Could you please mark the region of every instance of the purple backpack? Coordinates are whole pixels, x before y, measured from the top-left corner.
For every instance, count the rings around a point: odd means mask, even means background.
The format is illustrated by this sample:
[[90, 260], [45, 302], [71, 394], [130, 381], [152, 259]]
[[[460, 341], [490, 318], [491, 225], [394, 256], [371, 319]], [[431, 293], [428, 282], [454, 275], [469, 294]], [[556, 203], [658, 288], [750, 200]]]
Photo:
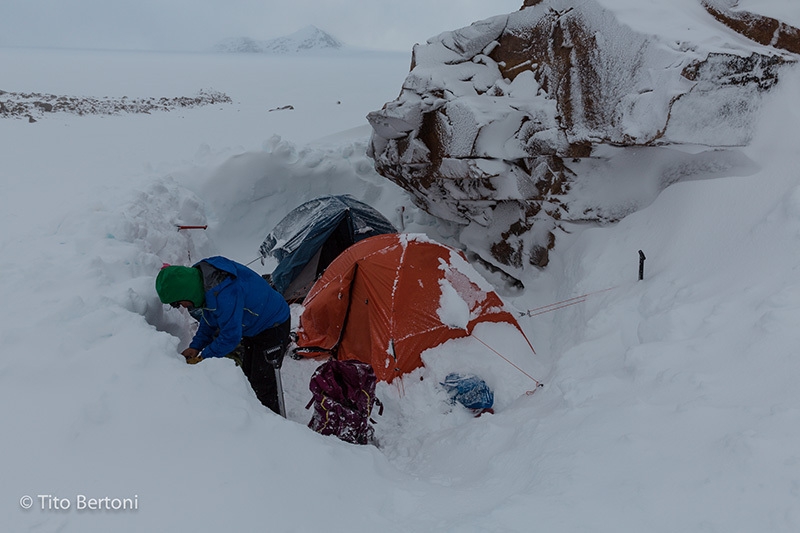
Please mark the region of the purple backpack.
[[373, 440], [374, 430], [370, 423], [375, 423], [370, 418], [373, 406], [377, 404], [380, 408], [379, 412], [382, 416], [383, 406], [375, 396], [376, 376], [370, 364], [354, 360], [342, 361], [331, 359], [317, 368], [310, 381], [309, 388], [313, 396], [306, 409], [313, 404], [314, 411], [308, 427], [323, 435], [335, 435], [341, 440], [355, 444], [368, 444]]

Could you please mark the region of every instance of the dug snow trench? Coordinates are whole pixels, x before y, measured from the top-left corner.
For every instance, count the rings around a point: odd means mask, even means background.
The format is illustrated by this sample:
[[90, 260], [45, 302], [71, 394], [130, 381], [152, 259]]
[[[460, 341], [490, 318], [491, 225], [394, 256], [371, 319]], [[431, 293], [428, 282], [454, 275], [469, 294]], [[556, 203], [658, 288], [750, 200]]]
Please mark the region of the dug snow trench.
[[[291, 209], [308, 200], [327, 194], [352, 194], [380, 211], [397, 226], [411, 232], [424, 233], [446, 242], [454, 233], [411, 204], [403, 191], [375, 173], [363, 140], [300, 149], [275, 136], [260, 151], [241, 154], [206, 169], [174, 174], [142, 191], [125, 211], [124, 222], [113, 232], [116, 239], [132, 242], [151, 263], [160, 261], [187, 265], [209, 255], [223, 254], [264, 274], [271, 271], [275, 264], [261, 262], [258, 249], [264, 237]], [[382, 452], [405, 470], [452, 480], [454, 464], [441, 458], [416, 456], [422, 441], [434, 442], [444, 456], [453, 456], [447, 449], [466, 439], [458, 427], [477, 424], [494, 425], [484, 417], [477, 419], [463, 407], [451, 404], [440, 383], [449, 372], [475, 373], [483, 378], [495, 391], [495, 409], [500, 412], [516, 404], [530, 401], [529, 393], [537, 386], [526, 373], [544, 372], [524, 337], [512, 326], [500, 324], [482, 324], [475, 330], [475, 336], [448, 342], [425, 353], [426, 366], [391, 384], [378, 383], [377, 394], [385, 406], [383, 416], [375, 416], [376, 439]], [[309, 381], [320, 360], [308, 359], [295, 360], [287, 357], [281, 371], [288, 419], [305, 426], [312, 415], [305, 407], [310, 399]], [[151, 325], [178, 338], [176, 353], [188, 345], [196, 325], [186, 312], [159, 305], [153, 289], [143, 314]], [[297, 327], [302, 306], [292, 305], [293, 327]], [[208, 226], [204, 229], [175, 230], [179, 226]], [[250, 389], [242, 375], [241, 386]], [[230, 361], [230, 372], [239, 372]], [[480, 472], [472, 472], [477, 481]]]
[[[397, 227], [410, 232], [424, 233], [441, 242], [456, 245], [454, 228], [436, 220], [414, 206], [402, 190], [376, 173], [371, 160], [365, 156], [368, 127], [361, 127], [345, 136], [300, 148], [276, 136], [265, 142], [262, 150], [220, 159], [216, 164], [184, 173], [176, 172], [142, 192], [128, 208], [127, 225], [116, 233], [136, 242], [142, 252], [157, 255], [149, 260], [188, 265], [206, 256], [222, 254], [263, 273], [270, 272], [275, 264], [260, 261], [258, 249], [264, 237], [290, 210], [308, 200], [327, 194], [351, 194], [379, 210]], [[452, 452], [455, 446], [466, 454], [476, 446], [496, 446], [498, 452], [509, 439], [519, 439], [518, 431], [535, 431], [536, 424], [521, 422], [532, 403], [546, 401], [541, 395], [531, 395], [539, 380], [546, 380], [559, 362], [547, 350], [534, 355], [523, 336], [511, 326], [487, 323], [478, 327], [473, 336], [445, 343], [424, 353], [425, 366], [391, 384], [378, 383], [377, 394], [386, 407], [383, 416], [373, 418], [380, 450], [400, 469], [447, 485], [462, 477], [478, 481], [485, 472], [479, 461], [464, 467], [464, 455]], [[496, 415], [476, 419], [464, 407], [451, 405], [440, 383], [450, 371], [481, 375], [495, 392]], [[304, 426], [310, 418], [308, 382], [319, 361], [287, 359], [281, 371], [288, 419]], [[148, 305], [145, 317], [150, 324], [179, 338], [178, 352], [190, 341], [195, 323], [184, 312], [157, 305]], [[545, 285], [518, 296], [500, 279], [482, 270], [507, 301], [526, 309], [563, 298]], [[552, 344], [546, 317], [534, 319], [520, 317], [520, 323], [535, 347]], [[750, 160], [742, 156], [740, 161], [728, 160], [745, 175], [755, 171]], [[566, 246], [590, 226], [575, 226], [562, 238]], [[618, 181], [644, 175], [638, 166], [627, 173], [617, 172]], [[630, 199], [598, 198], [596, 206], [607, 207]], [[174, 230], [179, 225], [209, 226], [207, 230]], [[295, 329], [303, 308], [292, 306]], [[650, 204], [654, 199], [643, 193], [640, 204]], [[238, 376], [242, 386], [249, 394], [249, 386], [243, 376]], [[628, 279], [635, 280], [635, 265], [632, 261]], [[693, 171], [694, 179], [715, 178]], [[652, 172], [646, 176], [652, 181], [660, 179], [660, 174]], [[595, 298], [600, 302], [613, 298], [613, 294]], [[488, 457], [494, 456], [493, 450], [485, 450]], [[230, 372], [240, 372], [230, 363]], [[608, 288], [599, 283], [594, 289]], [[551, 268], [559, 271], [558, 261]]]

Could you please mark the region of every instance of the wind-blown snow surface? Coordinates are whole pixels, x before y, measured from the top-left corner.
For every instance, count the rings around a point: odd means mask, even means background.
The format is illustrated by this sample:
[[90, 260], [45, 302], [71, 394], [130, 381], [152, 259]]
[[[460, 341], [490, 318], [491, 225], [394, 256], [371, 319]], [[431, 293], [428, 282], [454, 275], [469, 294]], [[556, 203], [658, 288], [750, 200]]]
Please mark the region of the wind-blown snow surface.
[[[218, 252], [245, 263], [257, 258], [262, 237], [293, 207], [322, 194], [350, 193], [376, 207], [394, 223], [446, 242], [452, 233], [415, 209], [400, 189], [376, 175], [364, 153], [369, 133], [363, 116], [395, 97], [409, 66], [407, 55], [348, 55], [338, 59], [126, 54], [0, 50], [6, 90], [102, 96], [174, 96], [208, 87], [230, 94], [234, 104], [162, 114], [102, 117], [50, 116], [33, 125], [21, 120], [0, 121], [2, 194], [0, 373], [1, 446], [0, 523], [5, 531], [407, 531], [710, 532], [797, 531], [800, 526], [800, 364], [796, 356], [800, 338], [800, 156], [797, 151], [800, 73], [794, 71], [769, 98], [752, 145], [742, 151], [760, 167], [750, 174], [671, 185], [649, 206], [610, 227], [576, 226], [559, 238], [547, 271], [531, 275], [520, 295], [498, 287], [515, 309], [524, 311], [587, 294], [567, 307], [519, 320], [538, 352], [536, 356], [512, 327], [483, 324], [472, 337], [453, 341], [426, 353], [427, 368], [377, 392], [387, 407], [375, 426], [381, 448], [353, 446], [308, 430], [307, 383], [316, 362], [287, 360], [283, 370], [289, 420], [272, 415], [257, 402], [240, 370], [227, 359], [186, 366], [179, 353], [191, 336], [192, 319], [158, 302], [152, 283], [162, 262], [185, 264]], [[448, 403], [437, 382], [453, 369], [480, 374], [495, 390], [496, 414], [477, 418]], [[137, 510], [78, 510], [78, 497], [136, 499]], [[645, 280], [637, 282], [639, 249], [647, 254]], [[546, 384], [531, 396], [534, 382], [497, 354]], [[48, 495], [70, 500], [70, 509], [55, 510]], [[178, 224], [209, 225], [208, 230], [176, 230]], [[20, 507], [25, 495], [33, 497], [31, 510]], [[252, 267], [264, 273], [272, 267], [255, 262]], [[286, 104], [295, 110], [268, 112]]]

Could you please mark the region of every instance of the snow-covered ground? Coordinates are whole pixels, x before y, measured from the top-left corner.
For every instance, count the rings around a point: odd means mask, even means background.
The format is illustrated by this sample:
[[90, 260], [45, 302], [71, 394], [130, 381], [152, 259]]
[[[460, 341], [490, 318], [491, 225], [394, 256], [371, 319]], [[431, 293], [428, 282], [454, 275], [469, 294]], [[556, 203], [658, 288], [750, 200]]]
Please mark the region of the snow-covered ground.
[[[800, 527], [800, 364], [800, 172], [799, 71], [790, 72], [768, 98], [752, 144], [741, 151], [757, 165], [748, 175], [685, 182], [669, 187], [647, 207], [608, 227], [575, 226], [560, 235], [548, 269], [528, 275], [524, 294], [500, 289], [510, 307], [521, 312], [588, 294], [563, 308], [519, 320], [537, 351], [536, 356], [509, 326], [482, 325], [473, 337], [450, 342], [426, 353], [427, 365], [399, 383], [378, 386], [386, 410], [375, 426], [381, 448], [353, 446], [308, 430], [307, 383], [316, 362], [287, 360], [283, 370], [289, 420], [276, 417], [259, 405], [240, 370], [230, 360], [208, 360], [190, 367], [179, 354], [191, 336], [191, 318], [159, 303], [152, 283], [161, 263], [187, 264], [216, 253], [250, 264], [265, 234], [293, 207], [322, 194], [349, 193], [377, 208], [396, 225], [448, 242], [453, 231], [413, 207], [400, 189], [376, 174], [364, 152], [370, 131], [364, 115], [396, 97], [408, 69], [410, 54], [373, 53], [291, 57], [0, 49], [4, 90], [84, 96], [143, 97], [189, 95], [206, 88], [226, 93], [234, 103], [164, 113], [112, 116], [49, 115], [36, 122], [1, 120], [0, 338], [0, 522], [3, 531], [235, 531], [716, 532], [797, 531]], [[495, 390], [496, 414], [477, 418], [447, 403], [438, 383], [450, 369], [478, 370]], [[97, 499], [100, 506], [127, 499], [136, 509], [79, 509], [81, 496]], [[534, 382], [478, 342], [477, 337], [546, 385], [530, 396]], [[645, 281], [637, 281], [639, 249], [646, 253]], [[208, 230], [176, 230], [179, 224], [208, 225]], [[261, 273], [272, 269], [256, 260], [251, 266]]]

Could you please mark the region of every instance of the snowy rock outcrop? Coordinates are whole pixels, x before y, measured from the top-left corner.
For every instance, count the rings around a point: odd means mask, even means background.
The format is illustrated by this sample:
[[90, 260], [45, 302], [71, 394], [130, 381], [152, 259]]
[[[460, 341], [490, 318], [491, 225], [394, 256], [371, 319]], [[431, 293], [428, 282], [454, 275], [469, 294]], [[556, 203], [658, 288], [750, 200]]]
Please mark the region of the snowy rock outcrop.
[[[469, 27], [442, 34], [414, 47], [411, 68], [398, 98], [367, 117], [373, 128], [369, 155], [374, 159], [377, 171], [409, 191], [416, 203], [437, 217], [463, 225], [460, 240], [484, 261], [517, 278], [530, 266], [546, 266], [560, 221], [613, 221], [643, 206], [665, 187], [681, 179], [740, 173], [747, 159], [729, 148], [747, 145], [763, 94], [776, 84], [781, 66], [795, 62], [800, 42], [797, 30], [778, 21], [732, 11], [727, 0], [697, 0], [709, 14], [707, 26], [694, 33], [681, 20], [681, 13], [669, 12], [667, 19], [636, 25], [636, 19], [612, 10], [601, 0], [527, 0], [520, 11], [474, 23]], [[631, 150], [637, 150], [637, 167], [646, 166], [647, 194], [632, 180], [614, 183], [611, 176], [630, 176]], [[681, 153], [666, 158], [665, 150]]]
[[0, 91], [0, 118], [27, 118], [29, 122], [35, 122], [47, 114], [56, 113], [69, 113], [82, 116], [89, 115], [119, 115], [125, 113], [140, 113], [149, 114], [153, 112], [220, 104], [230, 104], [233, 100], [226, 94], [210, 89], [202, 89], [191, 97], [149, 97], [145, 98], [111, 97], [95, 97], [56, 95], [44, 93], [24, 93]]

